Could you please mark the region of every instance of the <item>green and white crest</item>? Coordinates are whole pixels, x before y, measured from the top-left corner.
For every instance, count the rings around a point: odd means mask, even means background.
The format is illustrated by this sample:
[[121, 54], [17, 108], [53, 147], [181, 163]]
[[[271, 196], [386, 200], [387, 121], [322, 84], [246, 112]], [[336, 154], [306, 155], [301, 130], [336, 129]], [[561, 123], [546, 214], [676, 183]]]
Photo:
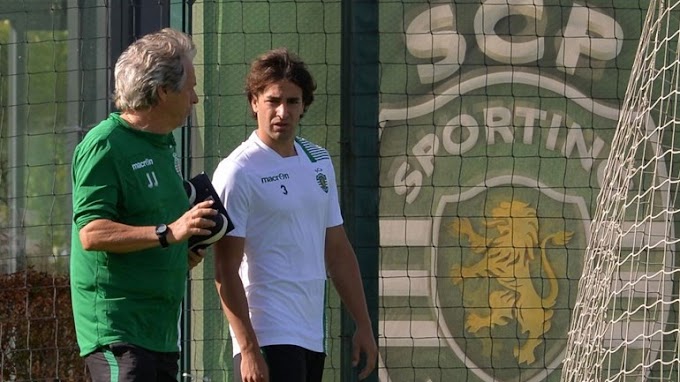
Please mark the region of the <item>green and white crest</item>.
[[[382, 254], [381, 285], [381, 343], [382, 381], [460, 380], [465, 381], [558, 381], [566, 343], [567, 333], [590, 234], [590, 220], [594, 214], [629, 72], [619, 64], [632, 61], [636, 46], [635, 41], [643, 11], [631, 8], [619, 9], [541, 0], [524, 2], [492, 1], [422, 4], [399, 7], [384, 3], [381, 9], [384, 20], [403, 19], [403, 33], [385, 33], [380, 42], [396, 57], [407, 57], [403, 65], [384, 65], [381, 88], [384, 95], [380, 113], [381, 186], [380, 225]], [[660, 180], [669, 177], [665, 168], [657, 168], [651, 177]], [[509, 35], [495, 35], [505, 30]]]
[[326, 175], [320, 172], [316, 174], [316, 180], [321, 189], [327, 194], [329, 189], [328, 185], [328, 181]]

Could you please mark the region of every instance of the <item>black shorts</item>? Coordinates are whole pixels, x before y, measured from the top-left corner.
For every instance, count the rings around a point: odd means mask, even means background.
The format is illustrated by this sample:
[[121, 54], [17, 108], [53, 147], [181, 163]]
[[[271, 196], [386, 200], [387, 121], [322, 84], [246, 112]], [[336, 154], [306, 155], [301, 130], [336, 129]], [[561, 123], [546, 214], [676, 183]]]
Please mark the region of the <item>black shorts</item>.
[[117, 343], [100, 348], [84, 358], [93, 382], [177, 382], [177, 377], [179, 370], [179, 352], [156, 352], [147, 350], [137, 346], [125, 343]]
[[[272, 345], [262, 347], [261, 350], [267, 363], [269, 370], [270, 382], [321, 382], [323, 373], [326, 354], [312, 351], [293, 345]], [[241, 354], [239, 353], [234, 358], [234, 382], [241, 382], [242, 378], [240, 372]]]

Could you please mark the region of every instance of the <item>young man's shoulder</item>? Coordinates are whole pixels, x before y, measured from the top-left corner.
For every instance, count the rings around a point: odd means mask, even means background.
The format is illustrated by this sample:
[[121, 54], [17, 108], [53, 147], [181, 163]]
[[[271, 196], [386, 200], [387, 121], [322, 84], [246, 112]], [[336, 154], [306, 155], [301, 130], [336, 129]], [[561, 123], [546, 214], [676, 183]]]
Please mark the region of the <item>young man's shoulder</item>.
[[254, 154], [255, 156], [259, 150], [259, 147], [250, 139], [243, 142], [230, 153], [227, 157], [221, 161], [231, 163], [238, 165], [242, 165], [246, 163], [253, 158]]
[[258, 166], [258, 163], [263, 162], [259, 147], [250, 140], [246, 140], [237, 147], [226, 157], [219, 162], [215, 171], [214, 176], [219, 178], [226, 177], [247, 178], [249, 174], [251, 174], [254, 168]]
[[321, 161], [330, 160], [330, 155], [327, 150], [323, 147], [316, 144], [304, 138], [297, 136], [295, 139], [295, 141], [302, 149], [304, 155], [312, 162], [317, 162]]

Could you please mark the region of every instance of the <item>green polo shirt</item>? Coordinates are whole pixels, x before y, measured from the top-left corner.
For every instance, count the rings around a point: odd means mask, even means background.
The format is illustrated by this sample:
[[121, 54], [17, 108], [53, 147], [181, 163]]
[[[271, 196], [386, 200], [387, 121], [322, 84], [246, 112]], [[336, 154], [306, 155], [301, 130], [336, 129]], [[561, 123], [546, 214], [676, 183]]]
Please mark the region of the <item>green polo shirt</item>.
[[78, 343], [81, 355], [87, 355], [103, 345], [119, 342], [127, 342], [153, 351], [172, 352], [179, 350], [179, 333], [178, 326], [188, 267], [188, 248], [186, 242], [171, 245], [167, 248], [158, 247], [126, 254], [84, 250], [79, 239], [79, 230], [95, 219], [107, 219], [131, 226], [154, 226], [161, 223], [172, 223], [190, 208], [189, 202], [183, 187], [178, 158], [175, 153], [175, 142], [172, 134], [160, 135], [132, 129], [116, 112], [89, 132], [75, 150], [72, 164], [73, 190], [73, 214], [72, 247], [70, 263], [72, 303]]

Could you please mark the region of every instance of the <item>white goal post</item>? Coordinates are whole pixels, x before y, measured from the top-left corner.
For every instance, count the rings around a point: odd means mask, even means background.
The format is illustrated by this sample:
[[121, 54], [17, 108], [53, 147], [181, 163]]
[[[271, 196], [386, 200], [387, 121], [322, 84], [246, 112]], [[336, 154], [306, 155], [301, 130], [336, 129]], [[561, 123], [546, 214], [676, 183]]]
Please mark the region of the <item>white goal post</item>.
[[680, 202], [677, 198], [680, 176], [680, 56], [678, 49], [680, 37], [680, 0], [650, 0], [649, 6], [618, 124], [591, 227], [591, 234], [584, 260], [584, 266], [571, 322], [561, 378], [562, 382], [614, 381], [680, 381], [680, 300], [678, 296], [678, 281], [680, 277], [680, 260], [677, 255], [676, 223], [680, 221]]

